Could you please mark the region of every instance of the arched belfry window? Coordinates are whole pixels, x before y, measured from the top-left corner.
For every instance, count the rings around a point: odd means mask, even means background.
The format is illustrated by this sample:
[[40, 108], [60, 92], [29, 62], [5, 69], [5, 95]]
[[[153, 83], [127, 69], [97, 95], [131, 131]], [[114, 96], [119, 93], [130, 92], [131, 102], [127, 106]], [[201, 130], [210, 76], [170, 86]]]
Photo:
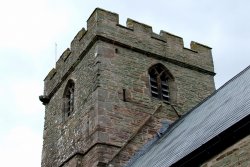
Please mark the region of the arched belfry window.
[[74, 108], [74, 97], [75, 85], [73, 80], [69, 80], [67, 84], [65, 89], [63, 98], [64, 100], [64, 114], [65, 118], [69, 117], [73, 112]]
[[172, 75], [171, 75], [165, 67], [161, 64], [157, 64], [153, 66], [149, 69], [150, 83], [151, 96], [152, 95], [154, 97], [169, 103], [171, 98], [170, 93], [170, 83], [173, 79]]

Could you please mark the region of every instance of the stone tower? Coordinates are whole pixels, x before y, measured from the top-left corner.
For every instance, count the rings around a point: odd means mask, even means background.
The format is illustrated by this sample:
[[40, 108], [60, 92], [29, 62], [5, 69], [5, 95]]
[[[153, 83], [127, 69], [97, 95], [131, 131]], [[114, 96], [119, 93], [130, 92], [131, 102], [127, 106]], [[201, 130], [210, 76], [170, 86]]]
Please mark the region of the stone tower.
[[157, 134], [163, 125], [163, 122], [170, 124], [214, 91], [214, 70], [211, 52], [211, 48], [192, 41], [190, 49], [184, 47], [182, 38], [163, 31], [158, 34], [152, 32], [152, 27], [130, 19], [127, 20], [127, 26], [119, 25], [119, 18], [117, 14], [97, 8], [91, 15], [87, 21], [87, 30], [81, 29], [71, 43], [70, 48], [65, 50], [57, 62], [56, 67], [49, 72], [44, 81], [44, 94], [39, 97], [45, 106], [45, 112], [44, 139], [42, 157], [42, 167], [71, 167], [124, 166], [134, 153]]

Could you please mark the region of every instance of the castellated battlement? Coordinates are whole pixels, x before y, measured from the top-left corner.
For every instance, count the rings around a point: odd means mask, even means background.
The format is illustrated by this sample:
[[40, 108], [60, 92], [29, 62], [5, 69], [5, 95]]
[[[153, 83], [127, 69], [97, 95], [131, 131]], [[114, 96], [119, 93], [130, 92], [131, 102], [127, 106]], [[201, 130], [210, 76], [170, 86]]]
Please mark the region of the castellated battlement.
[[[201, 72], [210, 75], [214, 75], [213, 61], [210, 47], [192, 41], [190, 45], [190, 49], [184, 47], [183, 39], [182, 38], [164, 31], [160, 31], [160, 34], [153, 33], [151, 26], [141, 23], [131, 19], [127, 19], [126, 26], [119, 24], [119, 15], [99, 8], [96, 8], [87, 21], [87, 30], [81, 29], [74, 38], [69, 48], [65, 50], [59, 59], [56, 63], [56, 67], [51, 70], [45, 79], [45, 89], [44, 95], [52, 97], [56, 90], [60, 85], [70, 74], [88, 52], [91, 47], [98, 41], [102, 41], [108, 43], [113, 44], [115, 50], [115, 46], [117, 46], [132, 50], [143, 54], [146, 56], [156, 57], [158, 59], [163, 59], [168, 62]], [[98, 54], [98, 48], [95, 53]]]

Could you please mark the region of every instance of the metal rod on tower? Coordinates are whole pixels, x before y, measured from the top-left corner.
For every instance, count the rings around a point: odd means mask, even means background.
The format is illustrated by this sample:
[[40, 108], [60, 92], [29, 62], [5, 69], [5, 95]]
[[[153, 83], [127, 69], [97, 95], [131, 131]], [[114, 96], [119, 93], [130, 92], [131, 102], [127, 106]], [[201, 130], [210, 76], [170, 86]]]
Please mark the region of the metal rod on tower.
[[57, 43], [55, 43], [55, 64], [56, 66], [57, 56]]

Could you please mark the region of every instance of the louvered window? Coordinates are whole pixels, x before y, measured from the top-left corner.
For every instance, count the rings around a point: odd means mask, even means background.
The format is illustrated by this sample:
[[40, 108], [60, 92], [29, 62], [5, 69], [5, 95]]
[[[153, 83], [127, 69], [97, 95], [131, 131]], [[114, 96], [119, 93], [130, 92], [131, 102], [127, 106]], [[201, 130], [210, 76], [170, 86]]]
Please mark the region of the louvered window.
[[74, 108], [74, 93], [75, 85], [73, 81], [71, 80], [70, 79], [66, 87], [64, 94], [64, 112], [65, 118], [69, 117], [73, 112]]
[[170, 79], [168, 74], [164, 67], [160, 64], [158, 64], [150, 68], [149, 73], [150, 77], [150, 81], [151, 95], [156, 98], [160, 99], [166, 102], [170, 102], [169, 82], [169, 78]]

